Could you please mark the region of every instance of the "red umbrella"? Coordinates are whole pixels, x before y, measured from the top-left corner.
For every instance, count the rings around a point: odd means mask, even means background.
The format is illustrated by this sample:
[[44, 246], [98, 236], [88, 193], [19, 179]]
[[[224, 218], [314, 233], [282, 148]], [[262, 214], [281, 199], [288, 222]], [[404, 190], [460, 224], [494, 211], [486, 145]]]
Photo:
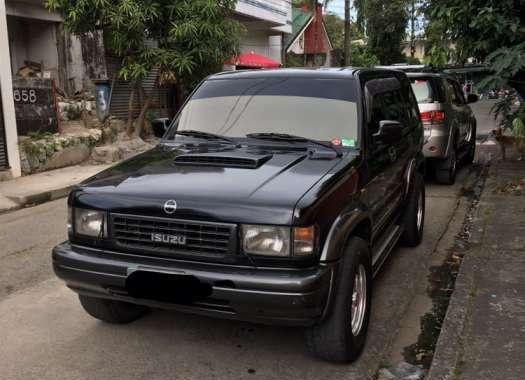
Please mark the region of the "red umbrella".
[[234, 63], [236, 66], [240, 66], [250, 68], [280, 68], [281, 64], [265, 56], [257, 54], [253, 52], [242, 54], [235, 59]]

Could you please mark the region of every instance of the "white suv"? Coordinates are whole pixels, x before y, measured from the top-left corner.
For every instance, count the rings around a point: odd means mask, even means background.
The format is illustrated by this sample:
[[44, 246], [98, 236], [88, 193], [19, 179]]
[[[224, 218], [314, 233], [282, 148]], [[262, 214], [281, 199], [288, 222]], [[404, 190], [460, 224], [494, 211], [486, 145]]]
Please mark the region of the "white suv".
[[476, 146], [476, 120], [472, 111], [468, 104], [478, 101], [478, 95], [470, 94], [466, 99], [457, 80], [449, 75], [440, 73], [406, 73], [412, 84], [413, 90], [417, 99], [425, 133], [425, 141], [423, 152], [435, 174], [436, 180], [443, 184], [454, 184], [457, 170], [457, 163], [461, 160], [470, 164], [474, 159]]

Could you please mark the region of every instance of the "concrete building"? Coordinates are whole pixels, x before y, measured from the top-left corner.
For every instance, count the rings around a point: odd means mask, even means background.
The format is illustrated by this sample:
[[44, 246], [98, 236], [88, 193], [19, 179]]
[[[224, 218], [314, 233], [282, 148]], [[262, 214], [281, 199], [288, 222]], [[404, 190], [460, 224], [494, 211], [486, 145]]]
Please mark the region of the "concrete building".
[[45, 8], [43, 0], [5, 0], [6, 8], [12, 75], [16, 76], [19, 71], [25, 67], [35, 65], [40, 68], [42, 77], [53, 79], [58, 87], [68, 94], [73, 94], [92, 85], [90, 79], [107, 77], [106, 68], [104, 57], [104, 49], [102, 41], [102, 35], [97, 33], [79, 37], [71, 35], [65, 31], [60, 14], [50, 11]]
[[292, 6], [290, 0], [238, 0], [236, 7], [236, 11], [235, 18], [245, 26], [246, 30], [246, 34], [241, 42], [241, 53], [248, 53], [252, 52], [266, 56], [282, 64], [283, 40], [283, 35], [289, 35], [292, 31]]
[[12, 87], [12, 78], [8, 36], [6, 10], [4, 1], [0, 1], [0, 180], [6, 178], [17, 177], [21, 175], [20, 160], [18, 149], [18, 141]]

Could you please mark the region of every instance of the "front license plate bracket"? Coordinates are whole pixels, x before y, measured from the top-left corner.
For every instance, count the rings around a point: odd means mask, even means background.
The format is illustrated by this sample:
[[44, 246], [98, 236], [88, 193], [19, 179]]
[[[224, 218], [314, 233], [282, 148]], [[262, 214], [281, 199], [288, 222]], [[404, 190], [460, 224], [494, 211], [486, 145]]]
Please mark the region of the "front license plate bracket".
[[129, 295], [135, 298], [182, 304], [190, 304], [197, 301], [201, 301], [207, 298], [212, 294], [213, 290], [212, 286], [199, 280], [194, 276], [181, 273], [160, 272], [154, 271], [137, 269], [129, 272], [126, 280], [126, 290]]

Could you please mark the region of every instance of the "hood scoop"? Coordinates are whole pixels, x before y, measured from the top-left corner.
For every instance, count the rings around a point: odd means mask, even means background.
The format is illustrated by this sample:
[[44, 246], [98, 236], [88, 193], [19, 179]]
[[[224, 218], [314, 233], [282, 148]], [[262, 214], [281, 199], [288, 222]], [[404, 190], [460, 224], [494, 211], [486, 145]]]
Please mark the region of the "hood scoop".
[[233, 168], [256, 169], [272, 158], [272, 154], [260, 155], [241, 155], [221, 154], [219, 153], [215, 154], [212, 153], [208, 154], [185, 154], [177, 156], [174, 160], [175, 165], [200, 166], [225, 167]]

